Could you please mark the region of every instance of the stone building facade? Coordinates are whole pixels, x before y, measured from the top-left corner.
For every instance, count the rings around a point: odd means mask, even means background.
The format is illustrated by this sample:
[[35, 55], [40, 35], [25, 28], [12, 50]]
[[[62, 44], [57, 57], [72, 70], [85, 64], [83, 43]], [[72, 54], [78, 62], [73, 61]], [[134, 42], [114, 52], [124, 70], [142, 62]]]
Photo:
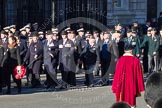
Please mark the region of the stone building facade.
[[[41, 24], [48, 21], [49, 25], [57, 25], [67, 20], [72, 18], [83, 17], [95, 20], [107, 26], [112, 25], [113, 25], [117, 22], [121, 22], [123, 24], [130, 24], [135, 21], [137, 21], [142, 24], [144, 24], [147, 19], [156, 18], [158, 18], [159, 14], [162, 10], [162, 0], [0, 0], [0, 25], [5, 26], [12, 24], [17, 24], [19, 28], [30, 22], [32, 23], [37, 22]], [[93, 22], [89, 22], [89, 20], [87, 19], [87, 23], [95, 23]], [[77, 21], [80, 22], [82, 21]]]

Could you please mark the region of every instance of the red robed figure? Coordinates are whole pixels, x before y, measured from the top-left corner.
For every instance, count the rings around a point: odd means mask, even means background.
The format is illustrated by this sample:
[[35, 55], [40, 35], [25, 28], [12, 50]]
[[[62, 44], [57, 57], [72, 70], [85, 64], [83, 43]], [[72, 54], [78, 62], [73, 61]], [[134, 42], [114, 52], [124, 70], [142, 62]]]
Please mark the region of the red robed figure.
[[16, 66], [14, 69], [14, 77], [17, 79], [22, 79], [26, 73], [26, 68], [23, 66]]
[[122, 56], [118, 61], [116, 67], [115, 75], [114, 76], [114, 80], [112, 86], [112, 90], [114, 94], [115, 92], [116, 97], [116, 101], [119, 102], [119, 101], [123, 101], [127, 103], [131, 106], [135, 106], [136, 104], [136, 97], [139, 96], [140, 92], [144, 91], [144, 83], [142, 71], [142, 67], [140, 63], [139, 59], [133, 56], [128, 56], [128, 55], [126, 56]]

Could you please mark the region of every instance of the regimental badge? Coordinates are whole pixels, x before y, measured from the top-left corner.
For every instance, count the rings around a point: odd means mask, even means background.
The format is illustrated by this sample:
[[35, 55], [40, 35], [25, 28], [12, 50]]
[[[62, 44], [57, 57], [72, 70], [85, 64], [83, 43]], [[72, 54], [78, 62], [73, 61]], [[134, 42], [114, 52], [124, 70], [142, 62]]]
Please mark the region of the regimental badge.
[[156, 42], [157, 40], [158, 39], [153, 40]]
[[75, 46], [74, 49], [77, 50], [77, 46]]
[[53, 47], [54, 45], [53, 41], [52, 43], [49, 44], [49, 47]]
[[136, 42], [132, 42], [132, 45], [136, 45]]
[[71, 48], [71, 44], [65, 44], [65, 47], [70, 48]]
[[61, 43], [59, 46], [60, 49], [64, 47], [63, 46]]

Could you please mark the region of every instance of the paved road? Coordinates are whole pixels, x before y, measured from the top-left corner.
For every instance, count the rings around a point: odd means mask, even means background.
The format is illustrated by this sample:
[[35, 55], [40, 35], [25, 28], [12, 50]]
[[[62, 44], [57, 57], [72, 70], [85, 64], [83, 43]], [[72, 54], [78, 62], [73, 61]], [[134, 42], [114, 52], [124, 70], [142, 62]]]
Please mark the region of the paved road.
[[[115, 97], [113, 93], [111, 91], [111, 86], [97, 87], [91, 88], [87, 88], [83, 86], [81, 87], [83, 88], [74, 88], [67, 90], [57, 91], [59, 90], [47, 91], [43, 88], [32, 89], [28, 87], [24, 87], [22, 90], [22, 94], [19, 94], [19, 95], [14, 92], [16, 92], [15, 89], [12, 89], [12, 94], [10, 95], [0, 95], [0, 108], [44, 108], [110, 108], [110, 107], [115, 101]], [[143, 98], [143, 93], [142, 96], [138, 98], [137, 99], [137, 108], [146, 108], [146, 105]]]

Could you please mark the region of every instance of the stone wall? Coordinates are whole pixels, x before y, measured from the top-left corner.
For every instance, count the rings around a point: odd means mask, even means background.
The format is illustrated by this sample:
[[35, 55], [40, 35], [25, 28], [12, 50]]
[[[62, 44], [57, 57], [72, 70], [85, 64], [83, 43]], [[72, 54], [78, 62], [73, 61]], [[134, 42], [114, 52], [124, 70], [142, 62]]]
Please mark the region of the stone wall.
[[107, 25], [112, 25], [116, 23], [117, 22], [121, 22], [123, 24], [130, 24], [135, 21], [137, 21], [142, 24], [144, 24], [147, 18], [147, 0], [107, 0], [108, 5], [107, 10]]

